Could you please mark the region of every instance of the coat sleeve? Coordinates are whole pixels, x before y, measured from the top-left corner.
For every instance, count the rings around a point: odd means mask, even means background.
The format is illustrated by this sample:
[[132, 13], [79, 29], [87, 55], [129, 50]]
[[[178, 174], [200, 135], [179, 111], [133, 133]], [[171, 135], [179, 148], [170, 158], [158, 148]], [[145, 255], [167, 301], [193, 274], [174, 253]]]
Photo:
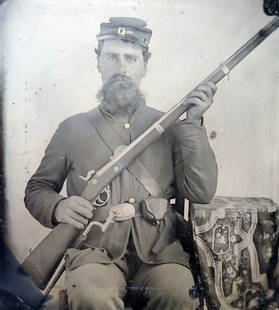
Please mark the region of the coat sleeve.
[[174, 155], [175, 175], [175, 183], [180, 195], [194, 203], [209, 203], [216, 191], [217, 181], [217, 166], [215, 156], [210, 146], [205, 128], [201, 125], [201, 121], [191, 120], [184, 120], [176, 123], [173, 128], [172, 133]]
[[26, 188], [24, 201], [27, 208], [34, 218], [35, 218], [43, 225], [50, 228], [54, 227], [52, 219], [54, 209], [60, 200], [65, 199], [65, 197], [59, 194], [62, 188], [70, 167], [70, 162], [67, 149], [68, 149], [67, 137], [68, 133], [65, 124], [61, 123], [51, 140], [45, 152], [45, 154], [37, 170], [28, 183]]

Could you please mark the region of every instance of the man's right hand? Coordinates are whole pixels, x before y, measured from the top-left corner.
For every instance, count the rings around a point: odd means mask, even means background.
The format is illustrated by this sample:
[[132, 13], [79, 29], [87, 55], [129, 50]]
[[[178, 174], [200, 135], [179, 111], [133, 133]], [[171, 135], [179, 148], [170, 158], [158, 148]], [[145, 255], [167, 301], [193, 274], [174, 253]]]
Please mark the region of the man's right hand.
[[56, 207], [53, 215], [55, 219], [58, 223], [66, 223], [71, 225], [79, 229], [84, 229], [87, 224], [88, 224], [88, 220], [92, 218], [93, 214], [93, 207], [89, 201], [79, 196], [72, 196], [68, 198], [60, 201]]

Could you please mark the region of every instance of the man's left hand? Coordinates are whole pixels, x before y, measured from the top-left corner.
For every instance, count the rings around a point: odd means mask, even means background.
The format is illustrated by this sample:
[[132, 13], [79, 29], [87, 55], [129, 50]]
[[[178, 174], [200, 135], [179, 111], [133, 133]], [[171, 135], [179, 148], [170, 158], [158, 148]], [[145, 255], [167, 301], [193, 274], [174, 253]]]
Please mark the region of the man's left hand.
[[186, 99], [184, 103], [186, 105], [190, 104], [190, 108], [187, 111], [187, 119], [193, 119], [197, 120], [201, 119], [205, 111], [212, 105], [213, 101], [213, 97], [217, 89], [217, 87], [214, 83], [210, 82], [206, 82], [208, 83], [202, 84], [200, 85], [189, 94]]

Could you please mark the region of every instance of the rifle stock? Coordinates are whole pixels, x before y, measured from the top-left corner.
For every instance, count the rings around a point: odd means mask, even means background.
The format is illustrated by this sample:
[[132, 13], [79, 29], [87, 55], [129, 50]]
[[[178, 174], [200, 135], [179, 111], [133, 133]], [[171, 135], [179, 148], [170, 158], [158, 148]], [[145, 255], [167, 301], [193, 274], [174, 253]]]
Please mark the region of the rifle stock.
[[20, 271], [25, 273], [40, 289], [44, 289], [58, 266], [65, 253], [68, 248], [73, 246], [80, 233], [81, 232], [69, 224], [60, 223], [50, 232], [30, 254], [24, 261], [21, 265], [22, 270]]
[[[188, 107], [184, 103], [187, 97], [186, 95], [172, 108], [126, 148], [126, 149], [100, 169], [88, 183], [84, 191], [81, 196], [90, 201], [93, 201], [106, 185], [132, 163], [135, 158], [150, 144], [156, 139], [185, 112]], [[26, 275], [30, 277], [41, 289], [44, 289], [58, 265], [67, 249], [73, 246], [80, 233], [79, 231], [70, 225], [61, 223], [54, 228], [53, 231], [48, 234], [25, 260], [21, 266]], [[279, 17], [276, 17], [239, 49], [227, 60], [205, 79], [202, 83], [210, 81], [216, 84], [221, 80], [245, 57], [276, 29], [279, 27]]]

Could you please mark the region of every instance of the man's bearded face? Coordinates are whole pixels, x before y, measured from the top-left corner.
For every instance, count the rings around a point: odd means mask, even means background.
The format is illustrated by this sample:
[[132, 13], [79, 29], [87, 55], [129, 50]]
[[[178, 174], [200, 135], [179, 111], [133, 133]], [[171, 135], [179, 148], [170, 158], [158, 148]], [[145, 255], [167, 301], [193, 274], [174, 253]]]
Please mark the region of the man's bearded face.
[[143, 96], [139, 90], [140, 83], [146, 71], [146, 65], [143, 58], [143, 51], [141, 45], [116, 39], [112, 39], [110, 40], [105, 40], [98, 60], [98, 69], [101, 74], [104, 85], [98, 95], [98, 97], [102, 99], [104, 105], [105, 103], [111, 112], [127, 112], [128, 107], [134, 110], [143, 100]]
[[102, 102], [102, 106], [106, 109], [113, 114], [118, 113], [125, 113], [130, 112], [136, 110], [139, 106], [144, 104], [144, 97], [142, 93], [137, 86], [132, 80], [132, 79], [122, 74], [115, 74], [110, 78], [106, 84], [102, 87], [97, 96]]

